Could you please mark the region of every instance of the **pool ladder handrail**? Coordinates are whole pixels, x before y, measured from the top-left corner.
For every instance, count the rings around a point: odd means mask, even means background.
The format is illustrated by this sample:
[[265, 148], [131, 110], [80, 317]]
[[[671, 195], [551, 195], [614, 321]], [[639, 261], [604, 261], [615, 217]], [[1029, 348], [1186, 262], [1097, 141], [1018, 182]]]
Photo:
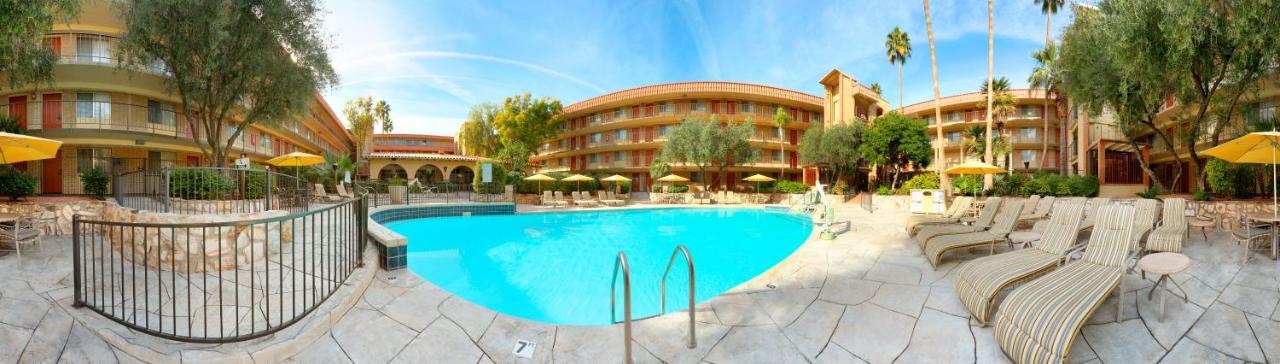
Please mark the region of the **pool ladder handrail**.
[[679, 244], [674, 249], [665, 268], [660, 285], [660, 313], [665, 315], [665, 295], [667, 278], [673, 265], [677, 255], [683, 254], [687, 265], [689, 281], [688, 307], [689, 325], [689, 333], [687, 347], [691, 349], [696, 348], [695, 309], [695, 267], [690, 254], [687, 248], [683, 244]]
[[615, 260], [611, 282], [611, 321], [616, 322], [616, 286], [619, 269], [621, 269], [623, 277], [624, 295], [624, 362], [628, 364], [632, 364], [632, 356], [631, 303], [631, 295], [630, 272], [626, 256], [624, 251], [619, 251]]

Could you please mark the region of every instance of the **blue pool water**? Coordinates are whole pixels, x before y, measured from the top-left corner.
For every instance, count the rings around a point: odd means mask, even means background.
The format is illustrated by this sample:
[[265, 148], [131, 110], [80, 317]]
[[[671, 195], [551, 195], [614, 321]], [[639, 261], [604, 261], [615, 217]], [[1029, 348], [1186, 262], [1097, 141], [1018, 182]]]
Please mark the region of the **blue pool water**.
[[[617, 251], [626, 251], [632, 274], [633, 319], [659, 314], [659, 284], [662, 272], [676, 244], [685, 244], [696, 262], [696, 301], [708, 300], [760, 274], [791, 254], [811, 234], [811, 220], [779, 210], [751, 209], [682, 208], [678, 209], [646, 209], [458, 217], [437, 217], [390, 222], [385, 226], [408, 238], [408, 268], [429, 281], [472, 302], [509, 315], [554, 324], [594, 325], [610, 323], [610, 279]], [[688, 281], [686, 265], [678, 259], [667, 282], [667, 312], [687, 308]], [[617, 318], [622, 318], [622, 284], [619, 276]]]

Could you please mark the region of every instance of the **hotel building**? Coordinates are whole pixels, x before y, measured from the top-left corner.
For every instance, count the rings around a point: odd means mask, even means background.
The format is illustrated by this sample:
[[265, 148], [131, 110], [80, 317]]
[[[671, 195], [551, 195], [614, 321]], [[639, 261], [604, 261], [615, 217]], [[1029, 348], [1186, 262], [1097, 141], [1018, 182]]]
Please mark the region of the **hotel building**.
[[[1046, 112], [1042, 90], [1015, 89], [1009, 91], [1016, 101], [1015, 110], [1005, 115], [993, 115], [993, 130], [996, 135], [1003, 135], [1010, 144], [1012, 152], [1008, 155], [996, 156], [994, 164], [1020, 172], [1040, 170], [1043, 159], [1043, 170], [1058, 171], [1060, 150], [1059, 145], [1060, 136], [1056, 108], [1051, 101]], [[940, 123], [936, 119], [934, 104], [932, 99], [905, 106], [904, 113], [927, 121], [929, 136], [936, 149], [941, 143], [945, 154], [941, 161], [947, 167], [964, 162], [971, 158], [964, 155], [964, 146], [967, 139], [965, 130], [976, 126], [985, 128], [986, 112], [986, 95], [980, 91], [943, 97], [939, 101], [943, 117]], [[1045, 134], [1042, 115], [1048, 114], [1049, 127], [1048, 132], [1049, 151], [1047, 155], [1042, 155], [1043, 138]], [[937, 141], [938, 127], [942, 129], [943, 140]]]
[[[729, 168], [724, 177], [729, 184], [736, 185], [740, 179], [757, 173], [790, 180], [800, 180], [804, 170], [798, 160], [797, 145], [801, 134], [810, 128], [834, 121], [824, 117], [828, 109], [834, 105], [815, 95], [763, 85], [731, 82], [682, 82], [639, 87], [598, 96], [564, 107], [562, 131], [540, 148], [530, 162], [540, 166], [539, 172], [563, 172], [606, 175], [618, 174], [631, 178], [637, 191], [647, 191], [653, 183], [648, 170], [657, 157], [670, 129], [687, 119], [716, 117], [722, 122], [752, 122], [756, 130], [749, 142], [762, 150], [758, 162]], [[845, 111], [850, 116], [860, 111], [864, 114], [878, 115], [887, 104], [877, 97], [860, 96], [855, 98], [867, 103], [860, 108], [853, 101], [855, 97], [848, 94]], [[773, 122], [774, 111], [781, 106], [795, 120], [781, 131]], [[695, 167], [672, 164], [672, 172], [700, 182]], [[841, 84], [834, 80], [828, 91], [839, 93]], [[720, 181], [718, 173], [708, 172], [708, 181]], [[844, 84], [846, 92], [855, 84], [850, 81]], [[719, 188], [719, 182], [712, 182], [712, 188]], [[837, 81], [843, 75], [829, 77]]]
[[[96, 166], [117, 173], [145, 168], [156, 169], [168, 166], [209, 165], [191, 136], [200, 134], [184, 118], [178, 95], [166, 91], [165, 78], [169, 71], [161, 64], [133, 70], [117, 69], [116, 50], [117, 38], [125, 28], [107, 1], [86, 1], [74, 24], [56, 24], [44, 40], [58, 56], [52, 84], [27, 85], [22, 88], [0, 89], [0, 113], [16, 118], [21, 129], [29, 135], [59, 140], [65, 143], [55, 159], [16, 164], [18, 169], [38, 178], [37, 194], [82, 194], [78, 173]], [[353, 150], [351, 137], [322, 97], [316, 93], [308, 113], [286, 120], [278, 120], [273, 126], [255, 125], [243, 132], [230, 151], [230, 158], [246, 157], [256, 162], [294, 151], [348, 154]]]
[[[408, 181], [416, 179], [423, 183], [451, 182], [457, 184], [469, 184], [474, 176], [473, 165], [482, 158], [460, 155], [453, 136], [413, 134], [373, 134], [370, 152], [363, 157], [370, 162], [367, 166], [362, 166], [362, 174], [374, 179], [384, 180], [395, 177]], [[378, 171], [372, 175], [368, 175], [368, 171]]]

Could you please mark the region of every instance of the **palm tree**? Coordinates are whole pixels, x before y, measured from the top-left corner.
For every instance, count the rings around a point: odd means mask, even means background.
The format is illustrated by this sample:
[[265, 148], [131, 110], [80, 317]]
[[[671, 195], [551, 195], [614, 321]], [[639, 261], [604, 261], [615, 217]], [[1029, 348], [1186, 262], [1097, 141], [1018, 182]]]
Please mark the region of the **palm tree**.
[[[1051, 33], [1052, 16], [1061, 10], [1066, 0], [1034, 0], [1036, 4], [1041, 5], [1041, 10], [1046, 16], [1045, 47], [1045, 52], [1050, 54], [1045, 55], [1051, 60], [1056, 61], [1058, 52], [1050, 50], [1055, 47], [1052, 42]], [[1044, 83], [1041, 87], [1045, 88], [1045, 93], [1044, 106], [1042, 114], [1044, 132], [1041, 162], [1039, 168], [1043, 170], [1048, 147], [1048, 122], [1047, 115], [1049, 100], [1049, 94], [1050, 90], [1049, 83]], [[1053, 64], [1051, 62], [1046, 62], [1037, 57], [1037, 59], [1042, 67]], [[1055, 94], [1055, 103], [1057, 103], [1057, 85], [1053, 85], [1052, 89]], [[1059, 163], [1059, 168], [1066, 168], [1064, 163]], [[1030, 86], [1036, 88], [1035, 83]], [[1032, 76], [1035, 77], [1034, 70]], [[1065, 148], [1065, 144], [1060, 146]], [[1056, 69], [1052, 70], [1056, 73]], [[1061, 170], [1065, 173], [1065, 169]]]
[[985, 147], [984, 137], [985, 133], [984, 127], [979, 125], [974, 125], [964, 129], [963, 136], [962, 155], [966, 157], [975, 157], [980, 158]]
[[[992, 89], [994, 60], [994, 9], [993, 0], [988, 0], [988, 69], [987, 89]], [[992, 113], [993, 93], [987, 92], [986, 123], [986, 141], [984, 157], [984, 162], [991, 164], [993, 155], [991, 139], [993, 134], [992, 129], [993, 124]], [[990, 188], [994, 181], [990, 174], [984, 178], [984, 188]]]
[[785, 149], [785, 135], [784, 128], [794, 120], [791, 116], [783, 107], [780, 106], [776, 108], [773, 120], [778, 129], [779, 133], [780, 155], [782, 155], [784, 160], [783, 165], [780, 169], [779, 179], [785, 179], [785, 169], [786, 165], [785, 158], [786, 154]]
[[938, 74], [936, 50], [933, 31], [932, 31], [930, 10], [928, 0], [923, 0], [924, 10], [929, 47], [932, 72], [932, 76], [934, 96], [934, 106], [935, 116], [934, 120], [936, 132], [937, 154], [935, 159], [940, 180], [940, 186], [948, 186], [948, 178], [944, 172], [945, 164], [944, 148], [942, 130], [942, 117], [940, 105], [940, 90]]
[[1028, 79], [1029, 87], [1044, 89], [1044, 103], [1042, 115], [1043, 125], [1042, 154], [1039, 168], [1043, 170], [1048, 148], [1048, 137], [1049, 133], [1048, 108], [1050, 97], [1057, 99], [1059, 94], [1059, 88], [1061, 84], [1061, 76], [1057, 67], [1058, 52], [1054, 43], [1049, 43], [1046, 47], [1033, 53], [1033, 58], [1037, 61], [1037, 65], [1033, 70]]
[[887, 57], [891, 64], [897, 64], [898, 68], [899, 98], [899, 113], [902, 113], [903, 103], [903, 96], [902, 66], [911, 55], [911, 48], [909, 35], [898, 27], [896, 27], [888, 35], [885, 44]]
[[879, 96], [883, 97], [882, 92], [882, 86], [877, 82], [875, 82], [871, 84], [870, 89]]
[[[984, 108], [989, 105], [991, 118], [997, 122], [1003, 122], [1008, 115], [1016, 110], [1017, 104], [1016, 100], [1010, 91], [1010, 81], [1005, 77], [999, 77], [990, 82], [990, 89], [986, 83], [979, 87], [981, 92], [989, 96], [990, 104], [979, 104], [978, 108]], [[993, 156], [1000, 155], [1004, 155], [1007, 163], [1009, 156], [1005, 155], [1010, 151], [1003, 151], [1000, 149], [1002, 142], [996, 141], [991, 143]], [[1002, 136], [997, 134], [992, 136], [993, 139], [1001, 138]]]

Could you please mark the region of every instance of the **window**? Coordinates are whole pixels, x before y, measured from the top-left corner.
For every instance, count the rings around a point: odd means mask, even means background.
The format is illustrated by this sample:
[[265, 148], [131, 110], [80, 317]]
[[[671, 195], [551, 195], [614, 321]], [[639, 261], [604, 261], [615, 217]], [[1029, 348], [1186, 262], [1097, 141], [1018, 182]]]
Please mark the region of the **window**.
[[110, 45], [105, 37], [90, 35], [77, 35], [76, 40], [76, 53], [77, 61], [91, 63], [108, 63], [111, 61], [110, 54]]
[[1020, 137], [1025, 138], [1033, 139], [1037, 137], [1037, 133], [1038, 129], [1034, 128], [1020, 128]]
[[773, 128], [773, 137], [776, 138], [782, 138], [785, 130], [779, 127], [775, 127], [777, 128]]
[[779, 150], [772, 150], [770, 154], [772, 156], [770, 157], [772, 161], [781, 161], [782, 159], [782, 152]]
[[77, 169], [80, 174], [96, 167], [101, 168], [105, 171], [109, 171], [109, 160], [110, 154], [108, 148], [81, 148], [77, 150]]
[[936, 121], [936, 120], [934, 115], [928, 115], [930, 116], [926, 116], [925, 119], [927, 123], [927, 125], [934, 125]]
[[564, 166], [566, 165], [565, 160], [566, 159], [562, 157], [557, 160], [557, 164], [560, 166]]
[[598, 161], [598, 154], [590, 154], [589, 157], [589, 163], [597, 163]]
[[148, 123], [157, 124], [169, 126], [173, 126], [175, 118], [174, 106], [171, 104], [160, 102], [153, 100], [148, 100]]
[[707, 112], [707, 107], [706, 102], [702, 100], [695, 100], [691, 102], [691, 110], [698, 112]]
[[665, 102], [658, 104], [658, 112], [661, 113], [668, 113], [672, 112], [674, 108], [672, 102], [668, 101], [669, 102]]
[[619, 119], [623, 119], [625, 116], [625, 112], [622, 108], [618, 108], [614, 110], [613, 115], [613, 119], [617, 120]]
[[615, 151], [613, 154], [613, 160], [616, 161], [625, 161], [625, 153], [624, 153], [620, 151]]
[[745, 113], [749, 113], [754, 111], [754, 104], [751, 103], [747, 101], [742, 101], [738, 103], [739, 112]]
[[590, 142], [594, 144], [596, 143], [600, 143], [602, 139], [602, 137], [601, 133], [592, 133], [590, 137]]
[[962, 112], [956, 111], [952, 111], [947, 113], [947, 120], [948, 122], [952, 122], [959, 121], [963, 119], [963, 116]]
[[660, 136], [664, 136], [667, 134], [668, 130], [668, 125], [661, 125], [658, 127], [659, 135]]
[[1276, 104], [1272, 99], [1254, 104], [1255, 109], [1253, 113], [1256, 121], [1271, 121], [1275, 120], [1276, 114]]
[[1031, 150], [1020, 150], [1020, 157], [1021, 161], [1035, 163], [1036, 158], [1039, 151]]
[[947, 137], [948, 141], [953, 142], [960, 142], [961, 140], [961, 132], [948, 132]]
[[110, 95], [105, 93], [76, 93], [76, 115], [77, 119], [94, 119], [95, 122], [107, 122], [110, 118]]
[[1023, 105], [1019, 107], [1019, 111], [1022, 116], [1033, 117], [1038, 117], [1040, 113], [1039, 112], [1040, 107], [1036, 106], [1028, 105]]
[[818, 113], [814, 112], [816, 113], [812, 113], [812, 122], [821, 124], [824, 120], [822, 118], [822, 113]]
[[615, 136], [617, 140], [626, 140], [628, 135], [627, 134], [627, 130], [625, 129], [620, 129], [616, 131], [616, 135]]

